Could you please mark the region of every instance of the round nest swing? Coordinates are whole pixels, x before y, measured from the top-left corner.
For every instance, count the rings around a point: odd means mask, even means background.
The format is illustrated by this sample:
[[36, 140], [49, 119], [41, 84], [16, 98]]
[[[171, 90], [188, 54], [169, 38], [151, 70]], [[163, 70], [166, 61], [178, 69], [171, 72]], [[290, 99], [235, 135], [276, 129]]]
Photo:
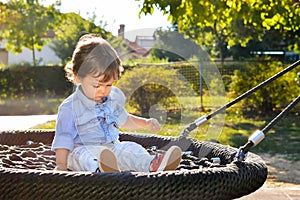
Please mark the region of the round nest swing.
[[[156, 151], [163, 151], [172, 145], [177, 145], [184, 150], [182, 160], [178, 168], [174, 171], [155, 172], [151, 173], [133, 172], [109, 173], [70, 172], [65, 172], [53, 171], [55, 164], [55, 154], [51, 151], [50, 146], [54, 136], [55, 130], [26, 130], [22, 131], [8, 131], [0, 132], [0, 199], [81, 199], [124, 199], [128, 200], [133, 199], [145, 199], [149, 200], [166, 199], [215, 199], [219, 200], [226, 199], [232, 199], [244, 196], [253, 192], [262, 186], [267, 177], [267, 168], [261, 157], [249, 152], [246, 161], [232, 161], [237, 149], [235, 148], [215, 143], [198, 141], [192, 139], [161, 137], [153, 135], [124, 133], [120, 134], [120, 141], [134, 141], [144, 146], [150, 153]], [[206, 161], [214, 157], [219, 157], [222, 162], [217, 165]], [[152, 147], [157, 145], [157, 149]]]

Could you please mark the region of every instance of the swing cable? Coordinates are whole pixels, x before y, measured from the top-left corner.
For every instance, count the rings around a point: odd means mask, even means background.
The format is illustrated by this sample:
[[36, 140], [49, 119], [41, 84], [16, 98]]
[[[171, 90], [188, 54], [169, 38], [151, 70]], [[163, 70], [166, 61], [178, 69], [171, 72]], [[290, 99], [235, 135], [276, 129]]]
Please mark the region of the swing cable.
[[265, 134], [281, 119], [294, 107], [299, 103], [300, 99], [300, 95], [292, 102], [279, 114], [267, 125], [261, 130], [257, 130], [249, 137], [248, 141], [244, 146], [240, 147], [236, 155], [237, 160], [241, 161], [245, 160], [246, 156], [250, 149], [251, 148], [255, 146], [259, 143], [265, 138]]

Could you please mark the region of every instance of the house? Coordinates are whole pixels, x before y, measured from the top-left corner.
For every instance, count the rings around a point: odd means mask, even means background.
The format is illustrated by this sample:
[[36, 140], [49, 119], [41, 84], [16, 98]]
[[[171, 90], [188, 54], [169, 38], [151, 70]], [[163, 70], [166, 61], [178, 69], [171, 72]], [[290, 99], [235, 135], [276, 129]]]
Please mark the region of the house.
[[123, 24], [121, 24], [119, 29], [118, 32], [118, 36], [123, 38], [124, 40], [125, 38], [125, 44], [127, 47], [131, 58], [139, 58], [147, 56], [148, 54], [155, 42], [155, 37], [153, 36], [141, 36], [137, 35], [134, 42], [127, 39], [124, 37], [125, 29], [125, 25]]
[[[154, 36], [136, 36], [135, 41], [131, 41], [125, 38], [124, 37], [125, 25], [121, 24], [117, 34], [124, 39], [127, 47], [130, 58], [134, 59], [143, 57], [147, 56], [151, 48], [155, 44], [155, 40]], [[6, 65], [25, 62], [32, 63], [32, 52], [28, 48], [24, 48], [22, 52], [18, 54], [16, 54], [6, 51], [5, 44], [6, 46], [6, 42], [0, 38], [0, 64], [4, 64]], [[51, 64], [56, 65], [61, 63], [61, 59], [57, 57], [55, 53], [51, 48], [51, 42], [43, 47], [41, 51], [36, 51], [36, 59], [39, 65], [47, 65]], [[52, 31], [48, 31], [45, 37], [51, 39], [55, 37], [55, 33]]]
[[[23, 50], [20, 54], [15, 54], [6, 50], [6, 42], [0, 38], [0, 64], [4, 64], [6, 65], [25, 62], [32, 63], [33, 58], [32, 57], [32, 52], [27, 48], [23, 48]], [[60, 58], [56, 56], [55, 52], [51, 49], [51, 43], [48, 43], [43, 47], [41, 51], [35, 51], [36, 55], [35, 55], [39, 65], [45, 65], [52, 64], [57, 65], [55, 64], [60, 64], [61, 62]], [[53, 31], [48, 31], [45, 37], [51, 39], [55, 37], [55, 35]]]

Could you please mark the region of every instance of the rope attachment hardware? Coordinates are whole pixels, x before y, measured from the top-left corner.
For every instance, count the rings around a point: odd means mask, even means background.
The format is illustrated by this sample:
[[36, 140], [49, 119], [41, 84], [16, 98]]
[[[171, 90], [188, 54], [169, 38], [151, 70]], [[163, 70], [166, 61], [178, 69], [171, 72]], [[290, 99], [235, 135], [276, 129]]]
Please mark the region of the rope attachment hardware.
[[261, 142], [265, 137], [265, 134], [260, 130], [256, 130], [249, 138], [249, 142], [250, 140], [253, 144], [253, 146], [255, 146]]
[[279, 114], [267, 125], [262, 130], [258, 130], [253, 133], [249, 138], [247, 143], [244, 146], [240, 147], [236, 155], [237, 160], [242, 161], [244, 161], [247, 156], [247, 154], [251, 148], [255, 146], [261, 142], [265, 137], [265, 133], [267, 132], [281, 119], [294, 107], [298, 104], [300, 100], [300, 96], [299, 96], [293, 101]]
[[249, 138], [247, 143], [243, 146], [239, 148], [236, 154], [236, 156], [237, 160], [242, 161], [244, 161], [246, 158], [251, 147], [255, 146], [261, 142], [265, 137], [265, 135], [262, 131], [258, 130], [256, 130]]
[[206, 115], [203, 115], [203, 116], [197, 119], [192, 123], [185, 127], [185, 128], [181, 134], [182, 137], [187, 137], [191, 131], [192, 131], [198, 127], [206, 123], [208, 120]]

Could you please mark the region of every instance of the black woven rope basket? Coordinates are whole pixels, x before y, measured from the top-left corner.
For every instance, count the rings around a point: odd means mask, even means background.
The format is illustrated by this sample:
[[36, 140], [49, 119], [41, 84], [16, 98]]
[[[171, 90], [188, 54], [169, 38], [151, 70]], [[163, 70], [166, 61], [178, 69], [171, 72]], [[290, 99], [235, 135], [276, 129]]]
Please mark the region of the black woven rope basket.
[[[238, 149], [210, 142], [203, 142], [190, 139], [162, 137], [152, 135], [140, 134], [123, 133], [119, 136], [121, 141], [133, 141], [142, 145], [150, 151], [152, 146], [157, 146], [159, 151], [163, 151], [172, 145], [177, 145], [181, 147], [184, 152], [190, 152], [183, 154], [183, 158], [179, 167], [175, 171], [171, 171], [150, 173], [132, 172], [110, 173], [66, 172], [59, 172], [52, 170], [55, 166], [55, 155], [50, 149], [50, 145], [54, 136], [54, 130], [26, 130], [22, 131], [12, 131], [0, 132], [0, 199], [54, 199], [58, 200], [77, 199], [103, 199], [108, 200], [112, 199], [125, 200], [136, 199], [140, 200], [145, 199], [149, 200], [166, 199], [211, 199], [221, 200], [224, 199], [232, 199], [244, 196], [253, 192], [262, 186], [267, 177], [267, 167], [261, 158], [250, 152], [245, 162], [232, 161], [232, 156]], [[210, 159], [214, 157], [218, 157], [222, 160], [220, 165], [203, 165], [201, 158]]]

